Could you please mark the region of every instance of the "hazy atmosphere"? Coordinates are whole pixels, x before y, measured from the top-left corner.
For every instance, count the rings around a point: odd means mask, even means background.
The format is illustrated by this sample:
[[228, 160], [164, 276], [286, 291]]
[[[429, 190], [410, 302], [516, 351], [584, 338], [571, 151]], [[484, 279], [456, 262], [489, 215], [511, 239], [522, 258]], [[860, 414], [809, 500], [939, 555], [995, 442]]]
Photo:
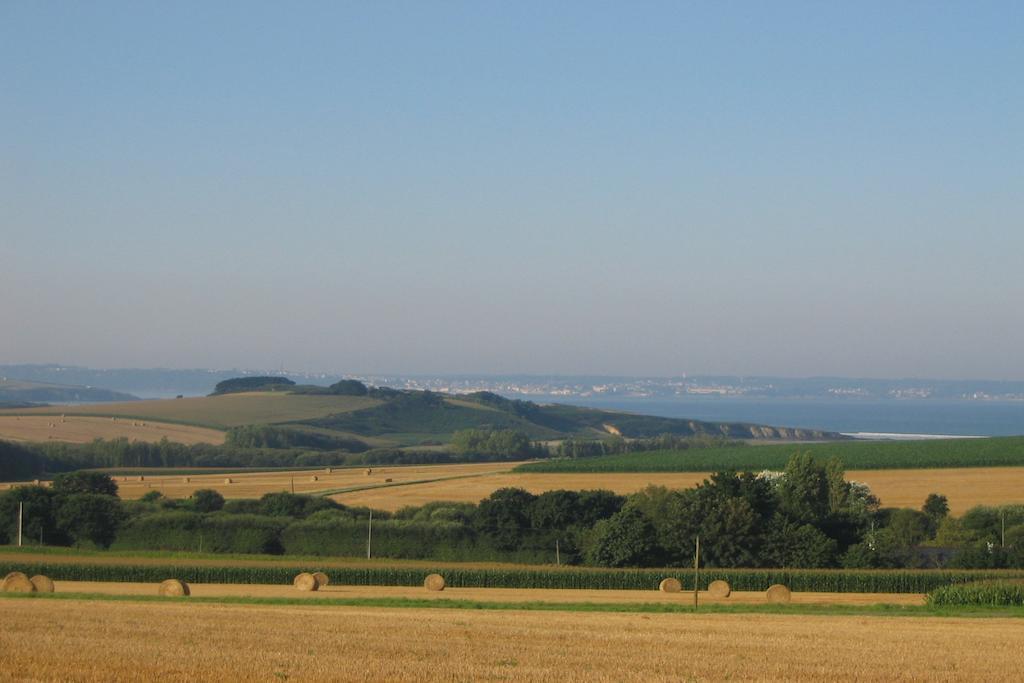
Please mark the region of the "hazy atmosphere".
[[5, 322], [0, 339], [0, 363], [71, 363], [99, 367], [285, 367], [296, 371], [652, 374], [704, 373], [1022, 379], [1024, 207], [1023, 7], [1017, 3], [881, 3], [756, 5], [664, 4], [416, 3], [312, 4], [297, 10], [277, 3], [107, 3], [97, 5], [6, 2], [0, 6], [0, 315]]

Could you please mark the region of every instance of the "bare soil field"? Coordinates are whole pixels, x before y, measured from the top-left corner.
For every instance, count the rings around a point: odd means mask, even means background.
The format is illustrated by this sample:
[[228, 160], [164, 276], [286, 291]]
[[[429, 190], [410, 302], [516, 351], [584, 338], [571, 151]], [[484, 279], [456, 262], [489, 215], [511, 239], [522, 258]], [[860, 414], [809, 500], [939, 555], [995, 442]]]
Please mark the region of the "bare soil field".
[[[347, 505], [372, 507], [377, 509], [394, 510], [407, 505], [419, 505], [438, 500], [477, 502], [499, 488], [508, 486], [521, 487], [537, 494], [553, 489], [609, 489], [621, 494], [633, 493], [651, 484], [675, 488], [690, 488], [703, 481], [710, 473], [518, 473], [506, 472], [482, 477], [418, 484], [386, 489], [374, 489], [337, 494], [333, 498]], [[920, 508], [929, 493], [940, 493], [947, 496], [953, 514], [961, 514], [973, 506], [1024, 502], [1024, 468], [1020, 467], [990, 468], [871, 470], [849, 471], [846, 478], [867, 483], [885, 506]]]
[[[414, 586], [359, 586], [329, 585], [314, 592], [300, 591], [290, 585], [234, 584], [204, 584], [192, 583], [190, 587], [192, 595], [198, 597], [239, 597], [300, 599], [393, 598], [518, 603], [523, 602], [614, 604], [633, 604], [640, 603], [692, 605], [693, 592], [665, 593], [654, 590], [522, 589], [490, 588], [446, 588], [441, 593]], [[816, 605], [924, 605], [926, 599], [922, 594], [793, 592], [791, 604]], [[55, 590], [62, 592], [152, 596], [157, 594], [158, 584], [144, 583], [57, 581]], [[698, 604], [768, 604], [764, 592], [734, 592], [727, 598], [717, 598], [704, 591], [698, 593]]]
[[13, 416], [0, 414], [0, 439], [34, 442], [56, 441], [70, 443], [87, 443], [97, 439], [125, 438], [131, 441], [158, 442], [165, 437], [170, 441], [191, 445], [197, 443], [222, 444], [225, 439], [225, 432], [215, 429], [145, 420], [133, 420], [124, 418], [92, 417], [68, 414], [63, 418], [58, 414], [49, 416], [37, 415]]
[[1007, 681], [1019, 679], [1019, 645], [1024, 635], [1024, 621], [1017, 619], [984, 619], [746, 614], [649, 614], [448, 610], [345, 607], [236, 605], [211, 604], [33, 600], [0, 598], [5, 625], [0, 631], [0, 680], [170, 681], [305, 680], [412, 681], [460, 680], [557, 681], [660, 681], [750, 679], [781, 681], [836, 680], [962, 680]]
[[252, 392], [217, 396], [135, 401], [120, 403], [103, 403], [74, 406], [52, 406], [28, 409], [0, 410], [0, 415], [80, 415], [128, 417], [186, 423], [217, 428], [223, 428], [252, 424], [268, 424], [315, 418], [379, 405], [379, 400], [363, 397], [302, 395], [268, 392]]

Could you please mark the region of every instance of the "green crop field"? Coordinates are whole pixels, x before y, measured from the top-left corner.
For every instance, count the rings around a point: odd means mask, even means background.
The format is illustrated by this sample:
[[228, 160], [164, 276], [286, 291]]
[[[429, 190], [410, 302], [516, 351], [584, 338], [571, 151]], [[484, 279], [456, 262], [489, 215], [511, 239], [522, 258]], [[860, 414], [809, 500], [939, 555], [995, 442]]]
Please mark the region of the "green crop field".
[[986, 439], [962, 439], [915, 441], [863, 442], [849, 441], [822, 443], [747, 446], [671, 451], [656, 451], [584, 458], [551, 460], [521, 465], [516, 471], [553, 473], [652, 472], [705, 472], [729, 469], [749, 471], [782, 470], [790, 457], [796, 452], [808, 452], [821, 460], [835, 456], [841, 459], [847, 469], [881, 469], [946, 468], [1019, 466], [1024, 465], [1024, 437], [1002, 437]]
[[[189, 583], [248, 584], [289, 584], [297, 573], [304, 571], [328, 570], [332, 583], [356, 586], [419, 586], [430, 572], [442, 574], [448, 586], [455, 588], [517, 588], [627, 590], [656, 590], [662, 578], [676, 577], [687, 590], [693, 587], [692, 571], [678, 568], [668, 569], [605, 570], [585, 568], [470, 568], [440, 565], [432, 567], [341, 567], [289, 564], [254, 566], [129, 563], [122, 564], [79, 562], [72, 563], [25, 561], [5, 557], [0, 559], [0, 574], [19, 570], [27, 575], [44, 574], [55, 580], [137, 582], [159, 582], [171, 575]], [[871, 570], [701, 569], [699, 586], [703, 591], [712, 580], [725, 579], [735, 591], [762, 591], [779, 582], [795, 591], [849, 593], [923, 593], [945, 586], [991, 580], [1024, 578], [1024, 571], [960, 570]]]
[[81, 415], [150, 420], [223, 429], [236, 426], [256, 424], [272, 424], [314, 419], [374, 407], [380, 404], [380, 400], [364, 397], [325, 395], [305, 395], [280, 392], [255, 392], [191, 398], [136, 401], [119, 403], [6, 410], [0, 411], [0, 415]]

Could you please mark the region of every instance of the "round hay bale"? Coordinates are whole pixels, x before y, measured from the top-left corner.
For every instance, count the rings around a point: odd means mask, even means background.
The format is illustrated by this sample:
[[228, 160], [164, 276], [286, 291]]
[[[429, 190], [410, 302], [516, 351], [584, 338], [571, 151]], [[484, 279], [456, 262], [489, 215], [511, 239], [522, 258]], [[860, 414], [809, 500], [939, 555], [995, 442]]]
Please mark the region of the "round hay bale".
[[307, 592], [312, 591], [317, 591], [319, 587], [318, 579], [312, 574], [307, 572], [302, 572], [293, 578], [293, 583], [294, 587], [301, 591]]
[[719, 598], [728, 598], [731, 593], [731, 586], [727, 581], [721, 580], [714, 580], [709, 585], [707, 590], [712, 597]]
[[231, 478], [227, 478], [224, 480], [224, 484], [231, 484], [233, 483]]
[[187, 484], [190, 483], [190, 477], [184, 477], [182, 482]]
[[333, 472], [333, 468], [329, 467], [327, 467], [325, 471], [326, 474], [332, 474]]
[[427, 576], [424, 581], [424, 586], [427, 590], [434, 591], [443, 591], [446, 585], [444, 578], [440, 575], [435, 573]]
[[176, 579], [168, 579], [159, 584], [158, 593], [161, 596], [176, 597], [190, 596], [190, 589], [187, 583]]
[[34, 575], [30, 580], [35, 587], [35, 591], [41, 593], [51, 593], [55, 592], [55, 586], [53, 581], [48, 577], [44, 575]]
[[311, 481], [313, 482], [317, 482], [318, 480], [318, 476], [314, 475], [311, 477]]
[[791, 591], [785, 585], [779, 584], [774, 584], [767, 589], [766, 596], [769, 603], [789, 603], [791, 600]]
[[35, 585], [30, 581], [26, 575], [20, 572], [11, 572], [4, 580], [0, 587], [0, 591], [4, 592], [21, 593], [31, 593], [36, 591]]
[[669, 577], [662, 580], [659, 585], [659, 591], [667, 593], [676, 593], [682, 591], [682, 584], [678, 579]]
[[367, 476], [371, 476], [372, 474], [372, 468], [367, 468], [365, 471], [365, 475]]
[[319, 587], [323, 587], [329, 585], [329, 578], [327, 574], [323, 572], [314, 572], [313, 575], [316, 579]]

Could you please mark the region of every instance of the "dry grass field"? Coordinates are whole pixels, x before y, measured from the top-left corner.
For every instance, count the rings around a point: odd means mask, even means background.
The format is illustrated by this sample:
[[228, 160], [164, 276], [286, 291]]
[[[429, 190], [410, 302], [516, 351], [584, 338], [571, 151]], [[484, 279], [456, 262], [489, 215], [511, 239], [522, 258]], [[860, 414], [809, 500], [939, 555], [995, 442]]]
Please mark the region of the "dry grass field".
[[17, 416], [0, 415], [0, 439], [36, 442], [57, 441], [71, 443], [87, 443], [97, 439], [125, 438], [131, 441], [157, 442], [166, 437], [170, 441], [191, 445], [197, 443], [220, 444], [225, 441], [225, 433], [219, 430], [208, 428], [143, 420], [118, 419], [69, 415], [62, 419], [59, 414], [50, 416], [35, 415]]
[[[419, 586], [359, 586], [329, 585], [314, 592], [297, 591], [292, 585], [238, 584], [195, 584], [190, 584], [192, 595], [198, 597], [239, 597], [303, 599], [316, 600], [331, 599], [386, 598], [422, 599], [443, 601], [464, 600], [484, 602], [517, 603], [539, 602], [548, 603], [633, 604], [676, 604], [688, 606], [692, 604], [692, 592], [664, 593], [654, 590], [525, 589], [497, 588], [445, 588], [443, 592], [428, 591]], [[924, 594], [793, 592], [792, 605], [924, 605]], [[157, 594], [157, 584], [141, 583], [57, 581], [55, 590], [62, 592], [152, 596]], [[767, 604], [764, 592], [734, 592], [727, 598], [717, 598], [702, 590], [698, 595], [699, 604], [737, 604], [752, 605]]]
[[0, 680], [168, 681], [305, 680], [386, 681], [657, 681], [751, 679], [781, 681], [838, 680], [886, 681], [1019, 680], [1019, 647], [1024, 634], [1023, 620], [747, 614], [652, 614], [485, 611], [344, 607], [242, 605], [1, 599], [5, 627], [0, 630]]
[[[222, 474], [163, 475], [158, 468], [151, 474], [116, 478], [122, 498], [135, 499], [154, 489], [171, 498], [186, 498], [199, 488], [214, 488], [229, 498], [256, 498], [268, 492], [291, 491], [293, 483], [296, 493], [312, 493], [346, 488], [361, 489], [330, 495], [342, 504], [394, 511], [407, 505], [419, 505], [438, 500], [477, 502], [499, 488], [509, 486], [522, 487], [534, 493], [557, 489], [609, 489], [621, 494], [632, 493], [652, 484], [676, 488], [692, 487], [705, 479], [708, 473], [515, 473], [510, 471], [517, 463], [477, 463], [472, 464], [374, 467], [368, 476], [365, 468], [328, 469]], [[929, 493], [941, 493], [948, 496], [952, 513], [961, 514], [973, 506], [1024, 502], [1024, 467], [995, 468], [864, 470], [847, 472], [847, 478], [868, 483], [885, 506], [919, 508]], [[11, 485], [0, 484], [0, 490]]]
[[217, 428], [224, 428], [252, 424], [267, 424], [309, 419], [371, 407], [381, 403], [375, 399], [362, 397], [302, 395], [268, 392], [253, 392], [206, 397], [136, 401], [121, 403], [108, 403], [23, 409], [0, 410], [0, 415], [83, 415], [128, 417], [186, 423]]
[[[434, 482], [384, 489], [373, 489], [339, 494], [331, 497], [347, 505], [373, 507], [377, 509], [394, 510], [407, 505], [418, 505], [437, 500], [477, 502], [496, 489], [507, 486], [522, 487], [534, 493], [557, 489], [609, 489], [621, 494], [632, 493], [652, 484], [675, 488], [689, 488], [704, 480], [709, 473], [518, 473], [505, 472], [483, 477]], [[847, 478], [868, 483], [885, 506], [920, 508], [929, 493], [940, 493], [948, 496], [951, 512], [961, 514], [971, 507], [981, 504], [993, 505], [1024, 502], [1024, 467], [1008, 467], [1002, 468], [919, 469], [895, 470], [864, 470], [847, 472]]]
[[[358, 486], [373, 486], [400, 483], [447, 477], [469, 477], [507, 470], [511, 467], [508, 463], [480, 463], [449, 465], [386, 467], [372, 467], [370, 475], [366, 474], [367, 468], [328, 469], [219, 474], [161, 475], [158, 470], [141, 476], [115, 476], [121, 498], [136, 499], [155, 489], [170, 498], [188, 498], [196, 489], [216, 489], [227, 498], [257, 498], [268, 492], [292, 491], [293, 485], [295, 493], [307, 493]], [[401, 490], [402, 486], [386, 486], [385, 490]]]

